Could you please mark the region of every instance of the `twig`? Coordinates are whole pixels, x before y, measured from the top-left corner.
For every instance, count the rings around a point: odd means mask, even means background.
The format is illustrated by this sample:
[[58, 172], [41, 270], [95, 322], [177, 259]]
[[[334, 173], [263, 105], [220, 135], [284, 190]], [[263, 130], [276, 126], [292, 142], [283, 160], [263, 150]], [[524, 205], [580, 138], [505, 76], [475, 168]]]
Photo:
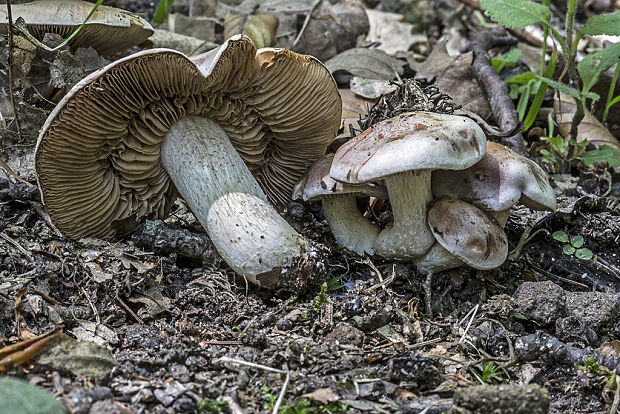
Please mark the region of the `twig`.
[[290, 377], [290, 372], [287, 368], [286, 373], [286, 377], [283, 384], [277, 400], [273, 408], [273, 414], [277, 414], [284, 398], [289, 383]]
[[296, 45], [297, 45], [301, 38], [307, 26], [308, 25], [312, 15], [321, 2], [323, 0], [316, 0], [309, 12], [306, 16], [304, 21], [302, 27], [299, 32], [291, 47], [292, 50]]
[[263, 365], [232, 358], [226, 357], [221, 357], [213, 362], [229, 362], [261, 369], [267, 371], [282, 374], [288, 374], [288, 372], [283, 370], [278, 369]]
[[[12, 17], [11, 0], [7, 0], [8, 28], [9, 31], [8, 36], [8, 84], [10, 97], [13, 110], [15, 123], [18, 136], [20, 141], [23, 141], [23, 138], [19, 122], [19, 117], [16, 109], [15, 100], [13, 89], [12, 57], [13, 53], [13, 24]], [[4, 163], [3, 167], [6, 169], [9, 166]], [[12, 174], [16, 176], [14, 172]]]
[[475, 318], [479, 308], [479, 304], [476, 304], [474, 308], [467, 315], [471, 314], [471, 316], [465, 329], [459, 341], [458, 342], [459, 344], [463, 342]]
[[610, 414], [617, 414], [618, 412], [618, 408], [620, 401], [620, 382], [616, 377], [616, 387], [614, 395], [614, 399], [612, 405], [610, 409]]
[[32, 259], [32, 256], [30, 252], [26, 250], [26, 249], [13, 239], [3, 232], [1, 234], [0, 232], [0, 237], [15, 247], [22, 253], [28, 257], [30, 259]]
[[[496, 45], [507, 45], [516, 43], [514, 38], [507, 36], [497, 36], [486, 31], [477, 33], [474, 37], [468, 49], [473, 50], [474, 58], [471, 67], [472, 74], [486, 93], [496, 121], [502, 131], [514, 131], [520, 129], [522, 124], [518, 119], [518, 115], [513, 102], [509, 94], [509, 90], [507, 85], [491, 65], [488, 49]], [[525, 146], [525, 142], [520, 133], [502, 139], [503, 144], [522, 154], [526, 153]]]
[[31, 206], [43, 221], [50, 229], [55, 235], [61, 239], [65, 239], [61, 232], [57, 229], [55, 227], [51, 221], [51, 219], [40, 203], [35, 201], [29, 201], [30, 206]]
[[141, 324], [144, 324], [144, 321], [136, 314], [129, 307], [119, 296], [117, 291], [115, 294], [116, 298], [119, 303], [136, 321]]

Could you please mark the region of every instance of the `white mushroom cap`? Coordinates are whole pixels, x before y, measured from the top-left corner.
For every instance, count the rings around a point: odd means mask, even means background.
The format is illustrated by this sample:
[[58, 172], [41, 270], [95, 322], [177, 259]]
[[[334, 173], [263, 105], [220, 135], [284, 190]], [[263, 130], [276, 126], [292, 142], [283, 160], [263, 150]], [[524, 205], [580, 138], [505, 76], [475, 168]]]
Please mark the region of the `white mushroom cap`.
[[437, 197], [451, 197], [460, 199], [486, 210], [499, 211], [507, 210], [519, 202], [530, 208], [537, 210], [550, 210], [555, 211], [557, 205], [555, 193], [548, 180], [545, 171], [533, 161], [498, 143], [488, 142], [485, 154], [478, 163], [462, 171], [449, 171], [437, 170], [432, 173], [432, 187], [433, 195]]
[[305, 201], [314, 201], [324, 196], [340, 194], [363, 195], [384, 199], [388, 199], [388, 194], [385, 186], [372, 182], [355, 185], [344, 183], [334, 180], [329, 174], [334, 154], [328, 154], [316, 161], [311, 165], [306, 174], [297, 184], [293, 191], [293, 199], [301, 199]]
[[506, 235], [500, 225], [492, 218], [475, 206], [459, 200], [446, 198], [435, 201], [428, 214], [428, 223], [437, 241], [446, 251], [455, 256], [466, 264], [476, 269], [492, 269], [500, 266], [506, 259], [508, 251], [508, 244]]
[[331, 177], [342, 182], [354, 184], [378, 180], [391, 175], [409, 171], [441, 169], [464, 169], [476, 163], [484, 154], [486, 143], [486, 136], [480, 127], [472, 120], [466, 117], [425, 112], [410, 112], [378, 123], [365, 131], [339, 148], [334, 158], [330, 172]]
[[[117, 8], [100, 5], [88, 21], [80, 31], [69, 43], [72, 49], [91, 46], [103, 55], [109, 55], [145, 41], [153, 32], [151, 25], [139, 16]], [[45, 33], [54, 33], [66, 38], [85, 21], [94, 4], [79, 0], [36, 0], [29, 3], [12, 5], [12, 19], [23, 18], [30, 33], [38, 39], [42, 39]], [[6, 6], [0, 6], [0, 34], [8, 33], [8, 11]]]

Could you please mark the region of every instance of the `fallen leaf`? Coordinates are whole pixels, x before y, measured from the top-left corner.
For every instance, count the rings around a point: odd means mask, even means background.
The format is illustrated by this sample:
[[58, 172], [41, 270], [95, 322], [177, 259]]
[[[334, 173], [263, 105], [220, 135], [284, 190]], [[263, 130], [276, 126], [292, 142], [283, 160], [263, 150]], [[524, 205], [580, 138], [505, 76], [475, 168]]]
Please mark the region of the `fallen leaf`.
[[29, 384], [25, 381], [14, 378], [2, 378], [0, 381], [0, 407], [2, 407], [2, 412], [8, 413], [37, 414], [43, 413], [48, 414], [61, 414], [66, 413], [62, 405], [54, 396], [42, 389]]
[[45, 349], [45, 348], [51, 341], [53, 339], [62, 333], [62, 328], [58, 327], [41, 335], [0, 349], [0, 372], [14, 367], [30, 360]]
[[426, 43], [428, 40], [426, 36], [422, 34], [413, 34], [413, 24], [404, 22], [404, 16], [400, 14], [388, 12], [379, 11], [372, 9], [366, 9], [369, 23], [369, 29], [365, 40], [369, 44], [378, 43], [377, 48], [391, 54], [401, 51], [407, 51], [413, 44], [420, 43]]
[[339, 400], [339, 396], [330, 388], [321, 388], [309, 393], [303, 395], [299, 398], [304, 398], [313, 400], [322, 404], [325, 405]]
[[425, 61], [419, 65], [415, 78], [418, 79], [435, 80], [435, 84], [441, 92], [450, 96], [455, 103], [462, 106], [463, 109], [473, 112], [486, 119], [490, 117], [492, 112], [487, 100], [478, 84], [472, 79], [470, 68], [473, 58], [472, 52], [461, 54], [455, 57], [450, 57], [446, 51], [445, 40], [438, 43]]
[[328, 60], [325, 65], [332, 74], [334, 74], [340, 71], [348, 73], [354, 76], [370, 79], [392, 80], [396, 78], [396, 74], [401, 75], [403, 72], [403, 63], [397, 59], [392, 57], [382, 50], [377, 49], [355, 48], [341, 53]]
[[360, 128], [358, 120], [367, 113], [368, 108], [375, 104], [377, 99], [366, 99], [359, 96], [354, 93], [349, 89], [339, 89], [342, 100], [342, 120], [343, 132], [336, 137], [336, 139], [343, 138], [351, 138], [350, 128], [352, 127], [358, 129]]
[[279, 19], [277, 15], [272, 13], [262, 13], [260, 14], [240, 14], [236, 15], [232, 14], [227, 16], [224, 21], [224, 37], [227, 38], [239, 33], [243, 34], [251, 38], [257, 48], [270, 47], [276, 43], [276, 30], [279, 23]]
[[367, 79], [355, 76], [350, 80], [351, 91], [364, 98], [371, 99], [377, 99], [398, 89], [398, 86], [386, 80]]
[[[578, 127], [577, 140], [581, 141], [585, 140], [597, 147], [604, 145], [609, 145], [616, 148], [620, 148], [620, 144], [604, 125], [586, 108], [584, 118]], [[554, 102], [555, 120], [558, 125], [560, 133], [566, 140], [570, 139], [570, 129], [572, 120], [576, 111], [576, 104], [573, 98], [565, 94], [561, 93], [555, 95]]]
[[88, 262], [83, 265], [89, 269], [91, 275], [95, 281], [95, 282], [100, 283], [110, 280], [114, 277], [113, 273], [106, 272], [102, 270], [100, 265], [94, 262]]

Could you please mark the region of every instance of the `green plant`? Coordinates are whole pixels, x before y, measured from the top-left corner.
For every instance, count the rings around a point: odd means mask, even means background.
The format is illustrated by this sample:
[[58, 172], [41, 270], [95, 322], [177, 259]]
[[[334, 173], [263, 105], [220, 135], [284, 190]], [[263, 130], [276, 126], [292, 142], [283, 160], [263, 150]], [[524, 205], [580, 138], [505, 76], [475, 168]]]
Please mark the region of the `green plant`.
[[[599, 78], [601, 73], [614, 65], [620, 58], [620, 43], [616, 43], [588, 56], [576, 65], [575, 60], [578, 41], [585, 35], [620, 35], [620, 11], [611, 14], [592, 17], [579, 31], [573, 40], [573, 30], [577, 5], [577, 0], [568, 0], [566, 19], [566, 37], [562, 36], [550, 23], [551, 14], [548, 1], [544, 1], [540, 4], [527, 0], [480, 0], [481, 6], [494, 21], [508, 28], [519, 28], [538, 23], [542, 25], [546, 33], [551, 33], [560, 46], [567, 61], [566, 70], [569, 76], [569, 83], [565, 84], [551, 79], [547, 72], [533, 75], [539, 80], [551, 87], [574, 98], [577, 104], [577, 109], [571, 125], [570, 133], [572, 138], [577, 138], [577, 127], [585, 115], [585, 99], [599, 100], [599, 95], [590, 91]], [[580, 91], [576, 87], [580, 80], [582, 85]], [[543, 48], [543, 54], [547, 52]]]
[[606, 105], [602, 119], [602, 122], [605, 123], [607, 119], [608, 113], [611, 106], [619, 102], [620, 102], [620, 95], [613, 97], [613, 95], [619, 74], [620, 74], [620, 61], [615, 67], [614, 74], [611, 81], [607, 98]]
[[154, 16], [153, 18], [153, 22], [158, 24], [162, 24], [167, 18], [173, 4], [174, 0], [160, 0]]
[[215, 399], [205, 398], [197, 402], [196, 408], [193, 414], [215, 414], [224, 412], [228, 407], [228, 403], [225, 401], [219, 401]]
[[516, 48], [511, 50], [506, 54], [491, 58], [490, 61], [493, 68], [499, 73], [505, 67], [510, 67], [515, 66], [522, 54], [522, 50]]
[[475, 378], [482, 384], [501, 383], [507, 381], [507, 378], [502, 378], [501, 376], [505, 374], [508, 378], [508, 375], [503, 367], [497, 365], [492, 361], [487, 361], [489, 362], [484, 362], [480, 368], [474, 366], [470, 367], [470, 371]]
[[317, 294], [313, 300], [312, 309], [315, 313], [320, 313], [322, 307], [327, 298], [327, 294], [328, 288], [327, 282], [324, 282], [321, 286], [320, 290]]
[[565, 140], [562, 136], [558, 134], [554, 136], [554, 122], [549, 114], [548, 123], [548, 136], [539, 138], [547, 143], [547, 148], [540, 151], [543, 157], [542, 161], [547, 164], [551, 165], [554, 172], [565, 173], [569, 171], [571, 163], [577, 160], [582, 161], [588, 168], [597, 162], [605, 162], [612, 168], [620, 165], [620, 150], [608, 145], [602, 145], [598, 148], [590, 150], [586, 150], [587, 140], [578, 141], [574, 139]]
[[592, 259], [594, 255], [590, 249], [583, 247], [584, 243], [584, 240], [582, 236], [569, 236], [566, 232], [562, 231], [557, 231], [552, 234], [553, 238], [559, 242], [563, 243], [563, 253], [569, 256], [575, 255], [575, 257], [581, 260], [587, 261]]

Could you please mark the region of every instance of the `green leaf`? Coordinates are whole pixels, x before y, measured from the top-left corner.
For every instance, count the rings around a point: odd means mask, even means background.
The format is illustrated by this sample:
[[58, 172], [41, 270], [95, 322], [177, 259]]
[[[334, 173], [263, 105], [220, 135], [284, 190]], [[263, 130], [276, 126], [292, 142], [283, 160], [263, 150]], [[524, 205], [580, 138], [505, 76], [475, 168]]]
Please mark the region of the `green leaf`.
[[556, 240], [560, 242], [565, 243], [569, 242], [569, 238], [567, 233], [563, 231], [557, 231], [552, 234], [552, 237]]
[[480, 0], [481, 7], [491, 19], [503, 26], [510, 28], [520, 28], [537, 23], [547, 23], [550, 19], [550, 11], [548, 7], [526, 0]]
[[541, 76], [535, 73], [536, 78], [540, 80], [549, 86], [576, 99], [580, 100], [585, 97], [591, 99], [595, 101], [601, 97], [597, 94], [592, 92], [582, 92], [576, 89], [564, 84]]
[[514, 84], [525, 85], [536, 78], [534, 73], [530, 71], [520, 74], [516, 75], [506, 80], [506, 83], [510, 84]]
[[620, 42], [611, 45], [595, 53], [589, 55], [577, 64], [577, 69], [582, 79], [584, 91], [589, 91], [599, 79], [600, 74], [610, 68], [617, 63], [620, 58]]
[[584, 34], [593, 35], [604, 35], [616, 36], [620, 35], [620, 10], [614, 13], [596, 16], [589, 19], [585, 26], [581, 27], [580, 32]]
[[598, 162], [607, 162], [610, 168], [614, 168], [620, 165], [620, 149], [605, 144], [593, 150], [584, 153], [578, 157], [585, 165], [589, 167]]
[[162, 24], [166, 20], [174, 0], [160, 0], [158, 7], [153, 18], [153, 22], [158, 24]]
[[577, 248], [581, 248], [583, 246], [584, 242], [584, 240], [582, 236], [571, 236], [570, 239], [570, 243], [573, 247]]
[[576, 250], [574, 247], [569, 244], [565, 244], [563, 247], [563, 253], [567, 255], [572, 255]]
[[2, 412], [10, 413], [31, 414], [38, 414], [42, 413], [49, 414], [63, 414], [64, 410], [62, 404], [54, 397], [49, 393], [42, 389], [31, 385], [24, 381], [13, 378], [2, 378], [0, 381], [0, 405]]
[[518, 61], [522, 54], [522, 50], [516, 48], [511, 50], [506, 54], [495, 57], [490, 60], [492, 67], [499, 73], [505, 66], [511, 67], [515, 65]]
[[581, 260], [586, 260], [584, 261], [590, 260], [594, 257], [593, 253], [590, 249], [586, 248], [580, 248], [575, 251], [575, 257], [576, 257]]

